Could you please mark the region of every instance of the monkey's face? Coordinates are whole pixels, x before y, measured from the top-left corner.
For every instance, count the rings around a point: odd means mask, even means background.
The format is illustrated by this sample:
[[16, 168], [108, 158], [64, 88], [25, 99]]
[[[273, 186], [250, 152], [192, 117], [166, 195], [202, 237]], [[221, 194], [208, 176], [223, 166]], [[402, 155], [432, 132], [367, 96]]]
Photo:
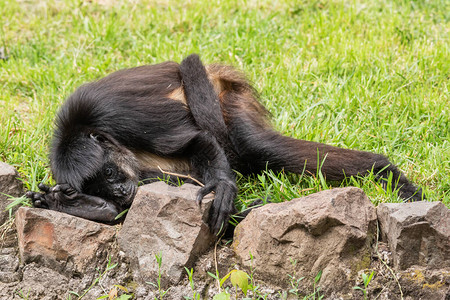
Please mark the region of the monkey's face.
[[138, 183], [138, 174], [139, 174], [137, 161], [133, 153], [126, 149], [116, 144], [110, 143], [107, 139], [100, 142], [103, 149], [103, 161], [100, 168], [91, 176], [83, 182], [82, 192], [89, 195], [97, 196], [113, 203], [117, 206], [123, 209], [128, 208], [131, 204], [137, 191]]
[[137, 177], [133, 175], [132, 176], [113, 162], [107, 162], [102, 167], [100, 171], [93, 177], [87, 180], [83, 186], [83, 193], [100, 197], [108, 201], [112, 202], [116, 205], [122, 208], [126, 208], [130, 206], [133, 200], [137, 190], [138, 182]]

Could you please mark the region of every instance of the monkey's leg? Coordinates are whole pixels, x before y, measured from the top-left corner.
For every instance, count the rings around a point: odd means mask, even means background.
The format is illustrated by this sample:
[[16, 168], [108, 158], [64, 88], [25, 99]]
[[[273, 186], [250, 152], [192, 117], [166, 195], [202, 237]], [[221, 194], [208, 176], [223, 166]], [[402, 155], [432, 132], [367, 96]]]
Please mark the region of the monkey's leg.
[[234, 142], [238, 147], [241, 160], [250, 162], [248, 167], [251, 171], [256, 172], [267, 168], [275, 170], [285, 170], [290, 172], [299, 173], [305, 172], [314, 175], [320, 170], [329, 180], [342, 180], [347, 176], [366, 175], [372, 170], [379, 179], [387, 179], [392, 172], [394, 182], [392, 186], [399, 189], [399, 195], [404, 199], [416, 201], [424, 198], [422, 191], [413, 185], [400, 170], [385, 157], [379, 154], [354, 150], [344, 149], [310, 141], [299, 140], [283, 136], [274, 131], [253, 126], [248, 122], [241, 120], [240, 126], [233, 126], [232, 133]]
[[50, 187], [43, 184], [39, 184], [39, 189], [44, 192], [42, 193], [28, 191], [26, 195], [28, 198], [32, 200], [34, 207], [49, 209], [65, 213], [94, 221], [107, 222], [114, 222], [116, 217], [119, 212], [115, 205], [101, 198], [80, 193], [76, 191], [67, 184], [58, 184], [53, 187]]

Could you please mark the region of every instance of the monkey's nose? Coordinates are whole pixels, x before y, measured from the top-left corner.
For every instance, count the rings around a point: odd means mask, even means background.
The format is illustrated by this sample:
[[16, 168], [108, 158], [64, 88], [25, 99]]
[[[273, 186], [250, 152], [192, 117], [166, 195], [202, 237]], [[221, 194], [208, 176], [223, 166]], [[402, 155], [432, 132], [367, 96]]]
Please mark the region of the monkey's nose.
[[119, 196], [124, 196], [128, 195], [127, 189], [126, 189], [124, 185], [118, 185], [120, 186], [116, 186], [115, 190], [114, 188], [114, 193], [115, 195], [121, 197]]
[[126, 188], [124, 186], [120, 186], [120, 191], [124, 196], [128, 194]]

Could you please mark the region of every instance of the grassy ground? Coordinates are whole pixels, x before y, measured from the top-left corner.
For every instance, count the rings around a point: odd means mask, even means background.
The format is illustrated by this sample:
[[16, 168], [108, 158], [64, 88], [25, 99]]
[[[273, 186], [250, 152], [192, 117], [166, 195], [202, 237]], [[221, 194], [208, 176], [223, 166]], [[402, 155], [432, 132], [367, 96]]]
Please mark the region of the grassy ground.
[[[262, 100], [273, 116], [273, 125], [280, 131], [289, 136], [386, 154], [415, 182], [424, 188], [429, 199], [442, 201], [450, 206], [450, 119], [449, 98], [450, 60], [450, 6], [448, 1], [278, 1], [220, 1], [167, 1], [85, 1], [5, 1], [0, 1], [0, 46], [5, 48], [10, 59], [0, 61], [0, 159], [17, 167], [29, 189], [36, 189], [36, 184], [43, 180], [51, 184], [47, 155], [54, 115], [60, 104], [77, 86], [121, 68], [172, 60], [179, 61], [191, 52], [199, 53], [205, 63], [218, 62], [230, 64], [244, 70], [261, 93]], [[328, 188], [329, 184], [319, 178], [309, 178], [268, 172], [261, 176], [238, 179], [241, 190], [239, 201], [270, 195], [276, 201]], [[345, 181], [342, 185], [360, 185], [375, 202], [396, 201], [395, 194], [385, 193], [372, 178]]]

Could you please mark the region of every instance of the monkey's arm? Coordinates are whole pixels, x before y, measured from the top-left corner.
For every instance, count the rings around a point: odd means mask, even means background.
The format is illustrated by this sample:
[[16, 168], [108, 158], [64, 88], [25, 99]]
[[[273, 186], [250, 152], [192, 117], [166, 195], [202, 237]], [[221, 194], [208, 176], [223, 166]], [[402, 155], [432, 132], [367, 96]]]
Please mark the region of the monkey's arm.
[[34, 207], [43, 208], [63, 212], [72, 215], [95, 221], [113, 223], [119, 212], [117, 208], [111, 203], [99, 197], [83, 194], [76, 191], [67, 184], [58, 184], [53, 187], [50, 187], [43, 184], [39, 184], [39, 188], [43, 193], [29, 191], [26, 195], [32, 202]]
[[234, 175], [228, 162], [226, 155], [214, 137], [209, 132], [203, 131], [193, 140], [188, 149], [193, 170], [205, 184], [198, 192], [197, 200], [200, 204], [204, 196], [213, 191], [215, 192], [215, 197], [209, 215], [209, 224], [212, 232], [216, 234], [227, 227], [229, 217], [234, 211], [234, 200], [237, 194], [237, 187], [235, 181]]

